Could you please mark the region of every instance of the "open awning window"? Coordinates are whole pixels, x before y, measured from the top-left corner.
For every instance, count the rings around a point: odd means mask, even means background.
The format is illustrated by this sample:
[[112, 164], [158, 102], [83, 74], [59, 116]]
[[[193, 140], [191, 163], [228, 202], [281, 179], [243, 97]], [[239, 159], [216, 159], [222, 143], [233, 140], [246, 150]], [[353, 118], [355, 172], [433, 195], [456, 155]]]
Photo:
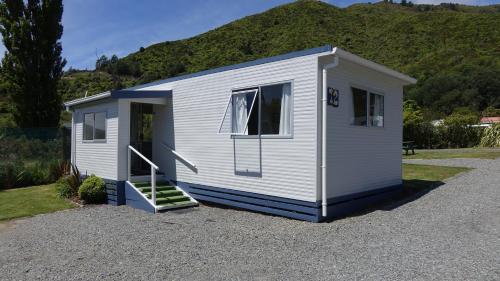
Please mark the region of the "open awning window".
[[244, 135], [249, 135], [249, 121], [257, 117], [254, 108], [258, 92], [257, 88], [253, 89], [249, 89], [232, 92], [228, 101], [219, 129], [219, 134]]

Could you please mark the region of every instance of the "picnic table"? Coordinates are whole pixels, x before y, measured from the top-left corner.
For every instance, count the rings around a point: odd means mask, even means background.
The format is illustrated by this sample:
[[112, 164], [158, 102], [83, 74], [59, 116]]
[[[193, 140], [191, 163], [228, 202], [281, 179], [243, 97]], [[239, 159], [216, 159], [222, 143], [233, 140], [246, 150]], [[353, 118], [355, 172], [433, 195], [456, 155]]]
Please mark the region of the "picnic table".
[[414, 141], [403, 141], [403, 145], [402, 147], [404, 151], [405, 149], [405, 153], [407, 156], [410, 149], [412, 151], [412, 155], [415, 155], [414, 146]]

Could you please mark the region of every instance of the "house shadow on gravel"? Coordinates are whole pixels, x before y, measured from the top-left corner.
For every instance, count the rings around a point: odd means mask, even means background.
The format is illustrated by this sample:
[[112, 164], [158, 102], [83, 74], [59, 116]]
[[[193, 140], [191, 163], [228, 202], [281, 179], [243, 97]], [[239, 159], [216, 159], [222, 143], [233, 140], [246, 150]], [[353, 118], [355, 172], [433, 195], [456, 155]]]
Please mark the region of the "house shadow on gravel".
[[[444, 184], [442, 181], [433, 181], [412, 179], [414, 180], [403, 180], [403, 188], [399, 191], [394, 192], [386, 198], [369, 205], [361, 205], [358, 210], [350, 210], [348, 214], [334, 217], [324, 221], [321, 223], [329, 223], [346, 218], [353, 217], [362, 216], [378, 210], [385, 211], [391, 211], [410, 202], [417, 200], [431, 191]], [[202, 201], [201, 203], [206, 206], [224, 209], [228, 209], [245, 212], [256, 213], [272, 217], [281, 217], [276, 215], [230, 206], [209, 202]]]
[[437, 181], [421, 180], [413, 179], [411, 180], [403, 180], [403, 188], [399, 191], [395, 192], [394, 191], [392, 195], [365, 208], [361, 209], [346, 216], [337, 217], [324, 222], [333, 222], [337, 220], [349, 217], [353, 217], [365, 215], [372, 212], [379, 210], [384, 211], [391, 211], [400, 207], [406, 204], [417, 200], [425, 195], [431, 191], [439, 187], [445, 183], [441, 181]]

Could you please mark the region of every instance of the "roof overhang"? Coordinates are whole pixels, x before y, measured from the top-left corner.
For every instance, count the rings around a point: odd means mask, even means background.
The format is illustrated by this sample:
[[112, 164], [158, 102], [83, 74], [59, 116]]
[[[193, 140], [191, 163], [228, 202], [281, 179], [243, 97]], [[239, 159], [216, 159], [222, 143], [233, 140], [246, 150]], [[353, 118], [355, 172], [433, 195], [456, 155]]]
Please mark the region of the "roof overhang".
[[172, 90], [118, 90], [114, 91], [109, 91], [87, 97], [77, 99], [64, 103], [64, 105], [68, 111], [72, 107], [92, 102], [110, 98], [113, 99], [129, 99], [152, 98], [157, 98], [168, 97], [172, 96]]
[[290, 53], [243, 63], [212, 69], [199, 72], [166, 79], [149, 83], [122, 90], [110, 91], [95, 95], [73, 100], [63, 104], [68, 110], [72, 107], [78, 105], [109, 98], [118, 99], [162, 98], [172, 96], [172, 90], [141, 90], [147, 87], [154, 86], [175, 81], [197, 77], [225, 71], [243, 68], [303, 56], [315, 54], [319, 56], [335, 55], [342, 59], [355, 63], [385, 74], [400, 80], [404, 85], [415, 84], [417, 80], [409, 76], [391, 69], [387, 67], [360, 57], [336, 47], [329, 45]]
[[69, 108], [82, 104], [91, 102], [108, 98], [111, 96], [111, 92], [107, 91], [108, 92], [105, 92], [87, 97], [85, 97], [69, 101], [64, 103], [64, 105], [66, 108], [66, 110], [69, 110]]
[[111, 98], [116, 99], [127, 99], [148, 98], [154, 98], [171, 97], [172, 95], [172, 90], [118, 90], [114, 91], [111, 91]]
[[341, 59], [345, 59], [346, 60], [366, 67], [377, 71], [393, 77], [400, 80], [404, 82], [405, 85], [413, 84], [417, 84], [417, 79], [414, 78], [399, 72], [391, 69], [385, 66], [363, 58], [336, 47], [332, 49], [331, 54], [336, 55]]

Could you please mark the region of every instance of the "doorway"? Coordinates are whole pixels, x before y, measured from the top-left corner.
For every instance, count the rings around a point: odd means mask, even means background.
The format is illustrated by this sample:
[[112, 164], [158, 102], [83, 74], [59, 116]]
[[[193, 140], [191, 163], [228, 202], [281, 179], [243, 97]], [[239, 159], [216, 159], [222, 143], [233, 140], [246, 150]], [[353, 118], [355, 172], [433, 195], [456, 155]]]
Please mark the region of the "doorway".
[[[153, 104], [135, 103], [131, 103], [130, 120], [130, 144], [143, 155], [148, 159], [152, 159], [153, 135]], [[150, 165], [139, 157], [138, 155], [132, 154], [131, 163], [131, 171], [132, 175], [148, 175], [151, 173], [151, 169]]]

